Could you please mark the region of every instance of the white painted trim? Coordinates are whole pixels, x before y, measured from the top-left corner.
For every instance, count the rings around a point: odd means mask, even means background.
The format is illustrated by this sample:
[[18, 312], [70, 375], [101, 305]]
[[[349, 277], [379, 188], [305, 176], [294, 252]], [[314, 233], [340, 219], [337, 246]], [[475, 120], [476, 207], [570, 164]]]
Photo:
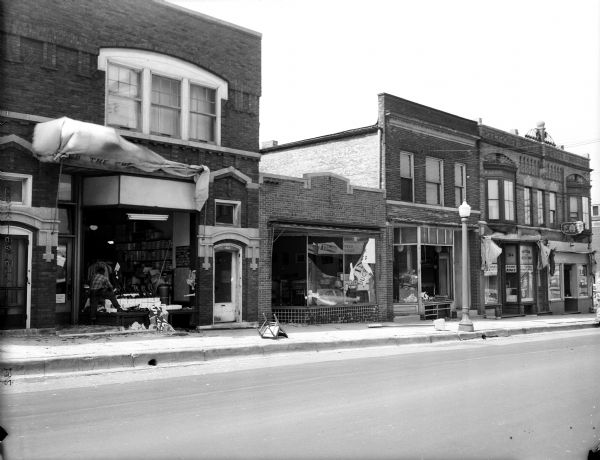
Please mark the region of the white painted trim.
[[[22, 187], [22, 202], [10, 202], [10, 207], [31, 207], [32, 201], [32, 185], [33, 175], [14, 173], [0, 171], [0, 178], [5, 178], [9, 180], [14, 180], [20, 182]], [[0, 203], [8, 203], [2, 200], [0, 195]]]
[[26, 295], [27, 299], [26, 304], [26, 329], [31, 329], [31, 290], [32, 268], [33, 232], [23, 228], [12, 225], [10, 226], [0, 225], [0, 233], [11, 235], [20, 235], [28, 237], [27, 272], [27, 278]]
[[[257, 152], [249, 151], [226, 147], [209, 143], [196, 141], [184, 140], [161, 136], [152, 135], [120, 129], [116, 129], [117, 133], [122, 136], [127, 137], [153, 141], [180, 145], [212, 151], [253, 158], [262, 158], [261, 154]], [[54, 120], [56, 118], [43, 117], [16, 112], [0, 110], [0, 116], [13, 119], [40, 122], [45, 122]], [[25, 144], [19, 141], [15, 142], [29, 149], [32, 147], [30, 143]], [[10, 138], [7, 142], [11, 142]], [[11, 137], [12, 135], [4, 137]]]
[[[240, 227], [241, 213], [241, 201], [228, 200], [220, 199], [215, 198], [214, 200], [215, 222], [216, 226], [233, 227]], [[216, 208], [218, 204], [226, 204], [233, 205], [234, 207], [233, 223], [229, 224], [217, 223], [216, 220]]]
[[186, 99], [189, 95], [189, 87], [190, 83], [210, 88], [216, 90], [216, 111], [215, 144], [221, 144], [221, 106], [220, 101], [228, 99], [228, 82], [204, 69], [181, 59], [145, 50], [122, 48], [102, 48], [99, 53], [98, 60], [98, 69], [105, 72], [105, 124], [107, 119], [108, 77], [107, 69], [110, 63], [135, 69], [142, 72], [141, 84], [142, 88], [142, 133], [150, 134], [151, 79], [153, 74], [181, 81], [180, 134], [182, 140], [189, 140], [189, 103]]

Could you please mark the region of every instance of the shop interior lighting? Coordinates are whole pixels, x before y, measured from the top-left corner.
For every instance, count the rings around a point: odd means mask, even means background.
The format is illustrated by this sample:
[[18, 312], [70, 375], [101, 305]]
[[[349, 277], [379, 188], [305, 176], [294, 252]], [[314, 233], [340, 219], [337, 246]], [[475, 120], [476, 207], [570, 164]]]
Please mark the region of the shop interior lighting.
[[136, 220], [159, 221], [164, 221], [168, 220], [169, 215], [165, 214], [153, 214], [127, 213], [127, 216], [129, 220]]

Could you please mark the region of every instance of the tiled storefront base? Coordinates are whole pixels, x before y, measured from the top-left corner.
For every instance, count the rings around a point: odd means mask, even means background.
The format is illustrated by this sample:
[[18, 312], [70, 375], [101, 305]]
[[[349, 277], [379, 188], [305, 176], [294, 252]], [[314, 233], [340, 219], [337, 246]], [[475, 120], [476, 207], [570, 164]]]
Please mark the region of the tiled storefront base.
[[362, 305], [358, 306], [352, 305], [339, 305], [341, 306], [279, 307], [273, 307], [272, 310], [281, 323], [312, 324], [351, 323], [374, 322], [379, 321], [379, 307], [376, 305]]

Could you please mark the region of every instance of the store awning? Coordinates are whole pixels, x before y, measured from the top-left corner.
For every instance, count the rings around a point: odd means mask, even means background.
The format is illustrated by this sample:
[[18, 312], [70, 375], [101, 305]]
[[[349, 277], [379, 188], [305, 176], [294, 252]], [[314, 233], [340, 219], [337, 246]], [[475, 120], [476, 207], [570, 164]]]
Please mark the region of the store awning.
[[114, 128], [78, 121], [65, 117], [36, 124], [32, 145], [34, 154], [39, 161], [57, 163], [64, 160], [66, 164], [96, 169], [108, 169], [112, 171], [131, 171], [135, 169], [146, 172], [162, 171], [175, 176], [193, 178], [195, 182], [194, 202], [196, 210], [200, 211], [207, 199], [210, 175], [210, 171], [206, 166], [198, 165], [192, 165], [171, 161], [143, 146], [131, 143], [118, 134]]
[[515, 233], [504, 233], [496, 232], [490, 235], [489, 235], [493, 240], [505, 242], [536, 242], [541, 239], [540, 235], [523, 235]]

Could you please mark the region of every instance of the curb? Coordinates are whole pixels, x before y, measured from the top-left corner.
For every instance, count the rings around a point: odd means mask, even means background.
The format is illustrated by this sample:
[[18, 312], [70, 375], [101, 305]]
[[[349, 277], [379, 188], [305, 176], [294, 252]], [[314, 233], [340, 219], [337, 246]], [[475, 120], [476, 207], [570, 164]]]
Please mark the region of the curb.
[[255, 356], [304, 351], [321, 351], [368, 347], [395, 346], [461, 341], [497, 337], [505, 337], [557, 331], [568, 331], [598, 327], [596, 322], [585, 323], [548, 325], [509, 329], [501, 328], [470, 332], [441, 331], [440, 335], [424, 334], [402, 337], [384, 337], [315, 342], [313, 341], [287, 342], [283, 339], [259, 345], [233, 346], [218, 348], [202, 348], [107, 355], [93, 355], [47, 358], [4, 360], [0, 363], [2, 367], [11, 369], [11, 378], [16, 381], [33, 380], [42, 380], [46, 378], [60, 378], [70, 374], [87, 373], [98, 373], [106, 371], [149, 369], [154, 366], [190, 363], [199, 363], [237, 356]]

